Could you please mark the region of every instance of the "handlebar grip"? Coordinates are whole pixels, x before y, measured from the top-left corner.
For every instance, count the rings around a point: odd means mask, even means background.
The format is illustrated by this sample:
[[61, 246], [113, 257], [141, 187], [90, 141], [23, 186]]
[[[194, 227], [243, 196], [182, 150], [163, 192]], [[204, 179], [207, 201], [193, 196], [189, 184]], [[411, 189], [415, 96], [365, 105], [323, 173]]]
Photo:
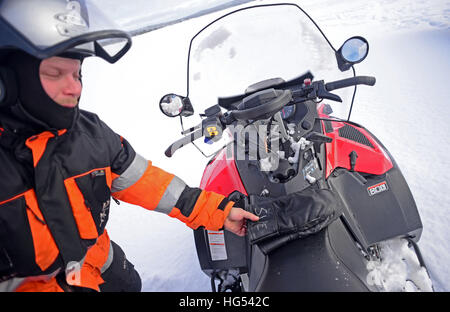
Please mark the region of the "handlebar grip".
[[203, 132], [202, 129], [200, 129], [180, 139], [173, 143], [166, 149], [165, 154], [168, 157], [172, 157], [175, 152], [182, 147], [190, 143], [203, 136]]
[[351, 86], [362, 84], [371, 86], [375, 85], [376, 80], [375, 77], [367, 76], [356, 76], [358, 77], [354, 77], [336, 81], [327, 83], [325, 85], [326, 91], [330, 91]]

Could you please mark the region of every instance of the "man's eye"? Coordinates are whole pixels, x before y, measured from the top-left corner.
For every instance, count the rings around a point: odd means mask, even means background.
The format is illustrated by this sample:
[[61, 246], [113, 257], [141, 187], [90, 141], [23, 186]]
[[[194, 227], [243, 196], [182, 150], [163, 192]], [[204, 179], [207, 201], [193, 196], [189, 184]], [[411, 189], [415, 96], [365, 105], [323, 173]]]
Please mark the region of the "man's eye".
[[52, 71], [50, 72], [44, 72], [42, 73], [43, 75], [55, 78], [59, 76], [60, 74], [58, 72], [54, 72]]

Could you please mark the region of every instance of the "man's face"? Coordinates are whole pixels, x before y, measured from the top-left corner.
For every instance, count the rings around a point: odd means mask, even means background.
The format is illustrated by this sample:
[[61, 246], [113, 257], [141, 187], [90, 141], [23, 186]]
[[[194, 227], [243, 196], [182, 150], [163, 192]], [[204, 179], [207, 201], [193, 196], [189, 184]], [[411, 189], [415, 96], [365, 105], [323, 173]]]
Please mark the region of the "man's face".
[[39, 72], [41, 83], [44, 90], [53, 101], [62, 106], [71, 108], [76, 106], [78, 104], [78, 100], [81, 94], [82, 87], [79, 74], [81, 64], [80, 60], [60, 57], [52, 57], [43, 60], [40, 65]]

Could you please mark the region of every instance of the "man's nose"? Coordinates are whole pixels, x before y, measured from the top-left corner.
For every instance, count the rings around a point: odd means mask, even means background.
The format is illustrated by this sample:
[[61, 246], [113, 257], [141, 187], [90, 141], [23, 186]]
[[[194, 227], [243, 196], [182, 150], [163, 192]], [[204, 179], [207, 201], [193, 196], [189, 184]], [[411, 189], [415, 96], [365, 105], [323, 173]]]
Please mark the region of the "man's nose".
[[81, 82], [80, 80], [71, 75], [67, 75], [64, 81], [64, 88], [63, 90], [64, 94], [69, 95], [76, 97], [80, 97], [82, 88]]

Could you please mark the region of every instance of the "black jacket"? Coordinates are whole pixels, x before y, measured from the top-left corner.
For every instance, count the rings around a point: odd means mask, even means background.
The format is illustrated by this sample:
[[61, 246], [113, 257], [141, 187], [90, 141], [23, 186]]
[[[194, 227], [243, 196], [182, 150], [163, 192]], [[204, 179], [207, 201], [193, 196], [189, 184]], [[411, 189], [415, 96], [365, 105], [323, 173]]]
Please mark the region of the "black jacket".
[[[17, 123], [15, 128], [3, 118], [0, 125], [0, 275], [4, 280], [9, 276], [30, 276], [51, 272], [62, 265], [66, 266], [72, 261], [81, 261], [85, 255], [89, 246], [95, 243], [97, 236], [102, 235], [107, 219], [111, 189], [111, 173], [121, 175], [128, 167], [136, 154], [130, 145], [113, 131], [94, 114], [80, 110], [77, 121], [69, 131], [46, 131], [26, 138], [29, 133]], [[94, 220], [97, 232], [84, 229], [88, 226], [82, 224], [84, 216], [75, 216], [73, 209], [74, 185], [81, 191]], [[55, 249], [50, 247], [53, 239]], [[40, 240], [48, 246], [41, 246]], [[50, 255], [54, 261], [48, 260]]]

